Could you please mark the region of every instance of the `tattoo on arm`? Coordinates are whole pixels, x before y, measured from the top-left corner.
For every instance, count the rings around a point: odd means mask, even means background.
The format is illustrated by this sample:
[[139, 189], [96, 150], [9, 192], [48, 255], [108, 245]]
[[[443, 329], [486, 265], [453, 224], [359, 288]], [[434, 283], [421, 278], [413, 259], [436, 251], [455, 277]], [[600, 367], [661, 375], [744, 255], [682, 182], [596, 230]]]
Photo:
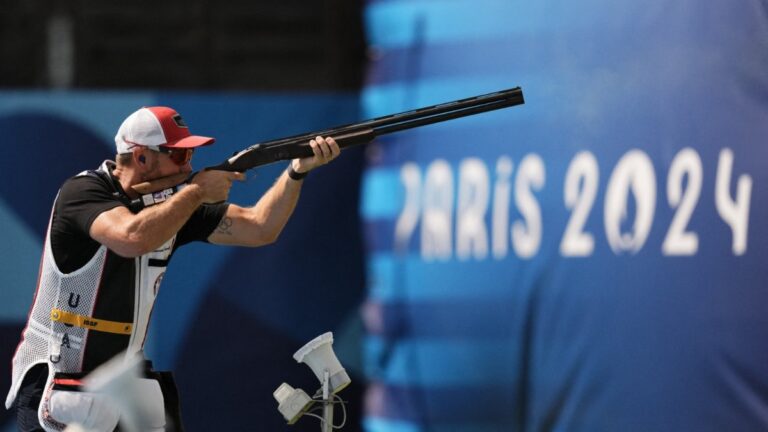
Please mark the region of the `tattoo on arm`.
[[224, 216], [226, 217], [223, 217], [218, 226], [216, 230], [216, 232], [221, 234], [232, 235], [231, 227], [232, 227], [233, 222], [232, 218], [228, 217]]

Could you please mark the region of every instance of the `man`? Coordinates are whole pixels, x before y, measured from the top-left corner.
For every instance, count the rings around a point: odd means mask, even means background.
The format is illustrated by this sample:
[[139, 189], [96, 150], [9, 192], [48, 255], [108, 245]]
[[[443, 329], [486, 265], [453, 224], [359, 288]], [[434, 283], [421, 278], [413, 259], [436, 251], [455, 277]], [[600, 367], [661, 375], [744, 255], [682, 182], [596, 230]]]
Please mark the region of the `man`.
[[[168, 262], [177, 248], [193, 240], [225, 245], [262, 246], [275, 241], [295, 208], [304, 178], [309, 171], [336, 158], [341, 150], [332, 138], [318, 137], [310, 142], [314, 156], [292, 160], [288, 168], [253, 207], [246, 208], [225, 202], [233, 181], [245, 179], [242, 173], [211, 170], [199, 172], [182, 188], [170, 195], [141, 196], [134, 188], [137, 184], [192, 172], [190, 161], [196, 148], [212, 144], [213, 138], [192, 135], [179, 114], [168, 107], [148, 107], [134, 112], [123, 122], [115, 138], [117, 153], [116, 162], [105, 161], [98, 170], [86, 171], [66, 181], [61, 188], [54, 204], [46, 237], [37, 290], [28, 322], [13, 361], [12, 385], [6, 403], [7, 408], [16, 405], [19, 430], [24, 431], [61, 431], [69, 421], [87, 425], [98, 430], [113, 430], [118, 421], [115, 409], [96, 396], [80, 392], [77, 379], [117, 355], [127, 358], [141, 356], [154, 301]], [[153, 423], [159, 430], [182, 430], [175, 387], [169, 375], [146, 372], [153, 380], [145, 397], [158, 399], [167, 412]], [[135, 203], [150, 204], [139, 210]]]

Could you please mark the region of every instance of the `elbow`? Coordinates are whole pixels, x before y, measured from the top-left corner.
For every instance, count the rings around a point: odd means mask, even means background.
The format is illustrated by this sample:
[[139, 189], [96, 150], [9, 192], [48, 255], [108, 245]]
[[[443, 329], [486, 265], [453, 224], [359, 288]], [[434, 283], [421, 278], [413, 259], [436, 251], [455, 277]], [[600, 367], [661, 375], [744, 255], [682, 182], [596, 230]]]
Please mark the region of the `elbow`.
[[135, 258], [143, 255], [139, 249], [133, 247], [121, 245], [122, 246], [113, 246], [109, 248], [112, 252], [123, 258]]
[[262, 245], [269, 245], [274, 243], [277, 242], [280, 233], [278, 232], [277, 232], [267, 236], [263, 239]]
[[253, 247], [257, 247], [266, 246], [275, 243], [279, 237], [279, 232], [274, 233], [260, 233], [260, 235], [252, 237], [246, 246]]
[[261, 225], [261, 228], [253, 231], [246, 242], [246, 246], [252, 247], [256, 247], [265, 246], [275, 243], [278, 239], [281, 233], [281, 229], [270, 229]]
[[126, 233], [123, 237], [122, 235], [123, 241], [116, 242], [111, 245], [107, 245], [109, 249], [118, 255], [124, 258], [135, 258], [144, 255], [157, 249], [158, 245], [145, 236], [137, 235], [133, 233]]
[[110, 248], [113, 252], [120, 256], [124, 258], [134, 258], [139, 257], [148, 253], [154, 249], [144, 244], [138, 243], [125, 243], [120, 245], [116, 245]]
[[284, 227], [284, 224], [269, 223], [268, 221], [258, 218], [253, 218], [251, 221], [251, 228], [249, 231], [247, 245], [251, 247], [257, 247], [269, 245], [275, 243], [278, 239]]

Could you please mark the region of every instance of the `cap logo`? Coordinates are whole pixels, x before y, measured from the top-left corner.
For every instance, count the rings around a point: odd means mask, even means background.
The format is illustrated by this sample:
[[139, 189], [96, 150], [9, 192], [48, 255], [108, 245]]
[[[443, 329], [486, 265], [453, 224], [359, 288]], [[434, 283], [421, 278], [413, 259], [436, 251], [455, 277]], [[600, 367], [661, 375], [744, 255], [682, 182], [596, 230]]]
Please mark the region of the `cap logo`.
[[179, 127], [184, 128], [188, 128], [188, 127], [181, 116], [182, 115], [177, 114], [172, 117], [172, 118], [175, 124]]

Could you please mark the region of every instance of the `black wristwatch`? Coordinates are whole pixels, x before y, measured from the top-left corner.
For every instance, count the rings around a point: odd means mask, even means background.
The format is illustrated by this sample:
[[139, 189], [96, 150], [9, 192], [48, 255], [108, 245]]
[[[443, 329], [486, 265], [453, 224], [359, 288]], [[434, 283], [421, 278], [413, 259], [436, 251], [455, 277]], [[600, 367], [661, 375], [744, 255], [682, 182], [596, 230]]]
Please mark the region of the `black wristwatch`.
[[294, 170], [292, 164], [289, 164], [288, 171], [288, 175], [292, 180], [299, 181], [303, 180], [308, 174], [308, 172], [306, 172], [300, 173]]

